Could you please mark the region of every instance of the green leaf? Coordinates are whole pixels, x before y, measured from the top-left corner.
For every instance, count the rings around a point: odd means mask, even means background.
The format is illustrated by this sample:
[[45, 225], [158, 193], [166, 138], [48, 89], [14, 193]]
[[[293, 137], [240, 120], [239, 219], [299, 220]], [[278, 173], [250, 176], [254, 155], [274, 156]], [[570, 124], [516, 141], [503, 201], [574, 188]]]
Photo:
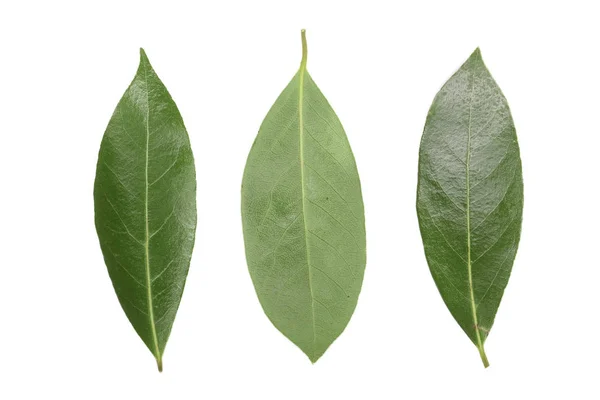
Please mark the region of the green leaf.
[[118, 104], [105, 132], [100, 149], [94, 191], [96, 227], [108, 272], [121, 305], [134, 328], [155, 357], [160, 371], [162, 367], [162, 357], [182, 295], [194, 243], [196, 223], [196, 187], [194, 161], [188, 136], [180, 114], [169, 93], [152, 68], [142, 48], [139, 67], [135, 77]]
[[445, 303], [456, 320], [478, 349], [485, 367], [489, 365], [484, 349], [484, 343], [490, 331], [512, 268], [520, 236], [523, 202], [523, 189], [521, 164], [515, 128], [506, 99], [483, 63], [478, 48], [463, 65], [446, 83], [436, 96], [428, 113], [420, 148], [417, 212], [427, 260], [434, 280]]
[[248, 158], [244, 174], [242, 193], [242, 212], [247, 263], [258, 297], [265, 312], [276, 328], [303, 350], [314, 364], [348, 324], [357, 302], [362, 283], [366, 259], [366, 250], [363, 205], [359, 177], [353, 155], [345, 133], [335, 113], [306, 70], [307, 52], [305, 34], [302, 30], [303, 55], [300, 69], [276, 101], [263, 122]]

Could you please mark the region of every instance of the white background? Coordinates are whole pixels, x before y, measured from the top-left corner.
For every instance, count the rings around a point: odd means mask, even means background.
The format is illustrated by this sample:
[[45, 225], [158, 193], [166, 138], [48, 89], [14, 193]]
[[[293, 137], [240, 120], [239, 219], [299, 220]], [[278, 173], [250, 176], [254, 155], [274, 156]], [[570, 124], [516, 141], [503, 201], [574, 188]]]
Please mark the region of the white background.
[[[479, 399], [598, 398], [600, 305], [598, 164], [600, 100], [600, 14], [592, 2], [502, 2], [418, 1], [411, 2], [351, 1], [115, 1], [83, 1], [2, 1], [0, 8], [0, 399]], [[368, 262], [359, 306], [346, 330], [315, 365], [271, 325], [259, 305], [245, 263], [240, 213], [240, 185], [245, 160], [263, 117], [300, 65], [300, 28], [307, 28], [310, 72], [340, 117], [354, 150], [362, 182], [367, 222]], [[492, 366], [485, 371], [474, 346], [451, 317], [437, 291], [426, 265], [415, 210], [418, 147], [425, 117], [436, 92], [477, 46], [510, 103], [520, 142], [525, 186], [523, 233], [513, 272], [486, 348]], [[178, 105], [190, 134], [198, 176], [198, 234], [187, 285], [164, 358], [165, 371], [159, 375], [154, 361], [121, 310], [104, 265], [93, 222], [93, 184], [99, 144], [112, 111], [137, 70], [139, 46], [144, 46], [154, 67]]]

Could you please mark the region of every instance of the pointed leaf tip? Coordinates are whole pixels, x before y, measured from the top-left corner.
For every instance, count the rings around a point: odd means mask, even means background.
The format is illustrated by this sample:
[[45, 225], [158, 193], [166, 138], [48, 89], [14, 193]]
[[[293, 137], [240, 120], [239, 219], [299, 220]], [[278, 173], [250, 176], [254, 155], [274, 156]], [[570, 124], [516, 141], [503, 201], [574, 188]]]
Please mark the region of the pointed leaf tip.
[[140, 47], [140, 62], [144, 61], [145, 62], [149, 64], [149, 60], [147, 55], [144, 49]]
[[475, 60], [482, 60], [481, 50], [478, 46], [473, 52], [469, 58]]
[[311, 356], [309, 356], [309, 360], [310, 360], [312, 365], [313, 365], [319, 360], [321, 356], [317, 356], [313, 355]]

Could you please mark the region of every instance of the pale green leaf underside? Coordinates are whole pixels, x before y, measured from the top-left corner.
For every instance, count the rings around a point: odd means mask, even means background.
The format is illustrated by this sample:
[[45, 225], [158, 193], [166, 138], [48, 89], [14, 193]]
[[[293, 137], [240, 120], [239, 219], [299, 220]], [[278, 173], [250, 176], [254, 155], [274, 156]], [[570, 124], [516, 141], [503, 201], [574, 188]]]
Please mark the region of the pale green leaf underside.
[[417, 211], [428, 264], [439, 291], [453, 316], [480, 351], [482, 358], [487, 366], [483, 345], [491, 328], [512, 268], [520, 236], [523, 202], [523, 188], [520, 155], [514, 124], [505, 98], [482, 61], [480, 51], [476, 50], [463, 66], [451, 77], [437, 95], [429, 111], [420, 148]]
[[261, 305], [273, 324], [315, 362], [346, 327], [355, 308], [362, 283], [366, 259], [366, 251], [363, 206], [359, 179], [353, 155], [345, 133], [336, 115], [305, 69], [301, 68], [279, 97], [264, 120], [249, 156], [244, 174], [242, 194], [242, 211], [247, 262]]
[[195, 236], [196, 218], [195, 194], [196, 190], [194, 162], [187, 133], [176, 105], [152, 68], [142, 49], [139, 68], [134, 79], [117, 106], [104, 135], [100, 150], [94, 192], [96, 226], [104, 258], [115, 290], [122, 307], [136, 331], [156, 358], [160, 369], [162, 368], [162, 356], [181, 298], [189, 266]]

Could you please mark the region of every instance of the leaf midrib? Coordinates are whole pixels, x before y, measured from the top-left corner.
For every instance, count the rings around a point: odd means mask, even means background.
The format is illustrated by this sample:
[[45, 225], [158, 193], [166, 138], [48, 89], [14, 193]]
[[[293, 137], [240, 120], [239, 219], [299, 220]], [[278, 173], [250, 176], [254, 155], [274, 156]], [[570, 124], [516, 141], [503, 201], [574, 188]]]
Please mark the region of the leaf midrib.
[[477, 306], [475, 300], [475, 298], [472, 271], [471, 248], [471, 235], [470, 212], [470, 170], [471, 148], [472, 109], [475, 81], [475, 76], [474, 72], [471, 72], [471, 86], [469, 102], [468, 136], [467, 140], [466, 161], [466, 217], [467, 239], [467, 259], [468, 277], [471, 309], [472, 313], [477, 344], [476, 344], [485, 367], [489, 365], [484, 349], [479, 329], [477, 314]]
[[305, 174], [304, 151], [304, 123], [303, 112], [304, 90], [304, 77], [306, 73], [307, 49], [305, 33], [302, 29], [302, 45], [303, 49], [301, 65], [299, 71], [298, 109], [299, 115], [299, 153], [301, 176], [301, 188], [302, 206], [303, 222], [305, 237], [305, 242], [307, 258], [308, 278], [311, 297], [312, 326], [313, 338], [313, 345], [311, 361], [314, 362], [316, 350], [316, 329], [315, 306], [315, 299], [312, 281], [312, 272], [310, 259], [309, 234], [306, 216], [307, 214], [306, 209]]
[[150, 137], [149, 124], [150, 116], [149, 93], [149, 85], [148, 81], [146, 60], [143, 60], [144, 77], [146, 93], [146, 104], [147, 108], [146, 113], [146, 137], [145, 160], [145, 240], [144, 244], [145, 252], [145, 260], [146, 282], [148, 302], [148, 313], [151, 327], [152, 339], [154, 344], [156, 357], [159, 371], [162, 371], [162, 361], [160, 353], [156, 329], [154, 316], [152, 296], [152, 284], [150, 266], [149, 241], [150, 241], [148, 204], [149, 198], [149, 181], [148, 177], [149, 165], [149, 143]]

